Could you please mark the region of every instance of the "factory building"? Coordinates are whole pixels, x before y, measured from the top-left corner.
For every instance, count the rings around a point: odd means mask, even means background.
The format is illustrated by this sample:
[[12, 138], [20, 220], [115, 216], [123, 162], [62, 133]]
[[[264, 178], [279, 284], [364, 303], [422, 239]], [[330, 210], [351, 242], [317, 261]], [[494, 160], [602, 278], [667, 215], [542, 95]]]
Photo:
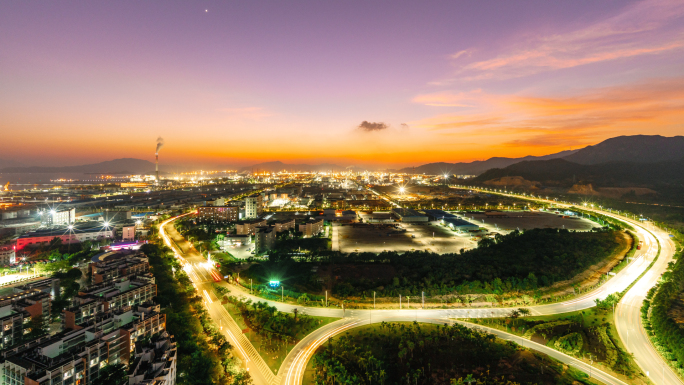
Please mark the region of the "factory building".
[[112, 226], [97, 226], [93, 227], [75, 227], [71, 229], [67, 227], [54, 229], [41, 229], [22, 235], [17, 239], [16, 250], [20, 250], [27, 246], [32, 247], [37, 247], [45, 243], [49, 243], [55, 238], [61, 238], [63, 244], [81, 243], [87, 240], [96, 242], [107, 239], [111, 240], [115, 240], [115, 228]]
[[394, 217], [403, 222], [428, 222], [428, 216], [421, 214], [416, 211], [411, 209], [401, 208], [392, 208], [391, 212]]
[[76, 211], [75, 207], [70, 209], [62, 209], [58, 210], [54, 209], [47, 212], [42, 212], [43, 221], [46, 225], [51, 226], [57, 226], [73, 224], [76, 219]]
[[441, 220], [442, 224], [451, 229], [455, 231], [464, 232], [475, 231], [479, 230], [479, 226], [458, 218], [452, 217], [454, 218], [445, 218]]

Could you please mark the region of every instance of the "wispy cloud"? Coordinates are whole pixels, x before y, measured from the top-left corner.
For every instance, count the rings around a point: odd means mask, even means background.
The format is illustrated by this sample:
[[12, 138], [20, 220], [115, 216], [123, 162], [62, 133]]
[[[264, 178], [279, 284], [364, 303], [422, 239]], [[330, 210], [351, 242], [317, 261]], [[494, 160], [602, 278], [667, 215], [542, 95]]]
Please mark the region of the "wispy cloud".
[[513, 96], [481, 94], [479, 109], [475, 111], [456, 114], [440, 115], [417, 122], [411, 125], [448, 137], [473, 138], [495, 142], [507, 147], [564, 147], [591, 144], [613, 135], [657, 132], [663, 134], [679, 134], [684, 128], [684, 78], [654, 80], [627, 86], [594, 89], [575, 96], [563, 97]]
[[[457, 71], [457, 77], [463, 80], [504, 79], [525, 76], [547, 71], [575, 67], [588, 64], [638, 56], [659, 54], [684, 48], [684, 2], [677, 0], [647, 0], [627, 7], [619, 14], [604, 20], [568, 33], [527, 38], [516, 45], [508, 52], [489, 58], [462, 65]], [[462, 57], [466, 51], [460, 51], [451, 56], [457, 58]]]

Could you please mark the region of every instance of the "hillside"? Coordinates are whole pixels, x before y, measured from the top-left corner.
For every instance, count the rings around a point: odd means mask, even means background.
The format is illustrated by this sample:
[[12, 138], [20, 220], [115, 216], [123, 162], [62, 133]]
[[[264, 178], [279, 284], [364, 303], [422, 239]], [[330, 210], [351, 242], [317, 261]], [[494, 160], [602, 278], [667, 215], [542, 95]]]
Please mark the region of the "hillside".
[[614, 162], [651, 163], [669, 161], [674, 161], [680, 159], [684, 156], [684, 136], [665, 137], [657, 135], [650, 136], [646, 135], [637, 135], [633, 136], [622, 136], [608, 139], [600, 143], [593, 146], [589, 146], [574, 153], [564, 157], [564, 159], [574, 163], [586, 165], [594, 165], [603, 163]]
[[0, 173], [92, 173], [105, 173], [136, 174], [153, 173], [155, 169], [155, 164], [150, 161], [132, 158], [122, 158], [109, 161], [86, 165], [59, 167], [7, 167], [0, 170]]
[[542, 161], [530, 161], [518, 163], [505, 168], [489, 170], [472, 180], [476, 182], [484, 182], [505, 177], [518, 176], [530, 181], [536, 181], [549, 186], [570, 187], [577, 183], [588, 184], [598, 187], [638, 187], [651, 188], [657, 191], [663, 189], [684, 189], [684, 157], [677, 160], [652, 163], [616, 162], [593, 165], [583, 165], [571, 162], [565, 159], [558, 159]]
[[451, 163], [440, 162], [436, 163], [431, 163], [415, 167], [409, 167], [398, 170], [398, 172], [423, 174], [432, 175], [439, 175], [447, 173], [451, 175], [478, 175], [490, 169], [497, 168], [503, 168], [524, 161], [539, 160], [543, 160], [561, 158], [575, 153], [578, 150], [570, 150], [544, 156], [529, 156], [518, 158], [493, 157], [483, 161]]

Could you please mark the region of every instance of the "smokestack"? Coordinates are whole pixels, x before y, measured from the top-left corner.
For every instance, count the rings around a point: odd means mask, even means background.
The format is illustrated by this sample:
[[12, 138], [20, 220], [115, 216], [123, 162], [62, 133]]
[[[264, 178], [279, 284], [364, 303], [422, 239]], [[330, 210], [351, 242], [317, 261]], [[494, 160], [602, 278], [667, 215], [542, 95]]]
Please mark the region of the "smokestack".
[[155, 163], [156, 179], [156, 183], [159, 184], [159, 179], [158, 160], [158, 155], [159, 151], [164, 144], [164, 140], [162, 137], [158, 137], [156, 142], [155, 157]]

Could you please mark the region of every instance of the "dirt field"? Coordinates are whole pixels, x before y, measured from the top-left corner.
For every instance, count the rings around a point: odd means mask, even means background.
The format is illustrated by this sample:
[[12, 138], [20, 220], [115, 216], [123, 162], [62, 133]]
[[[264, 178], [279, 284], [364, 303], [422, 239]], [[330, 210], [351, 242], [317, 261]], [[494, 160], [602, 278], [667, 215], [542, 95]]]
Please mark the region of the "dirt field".
[[568, 218], [564, 218], [556, 214], [541, 212], [504, 212], [510, 216], [502, 218], [487, 218], [485, 214], [467, 214], [463, 219], [492, 231], [504, 234], [511, 232], [517, 229], [523, 230], [537, 228], [564, 228], [570, 230], [574, 230], [587, 231], [599, 225], [586, 219]]
[[[441, 254], [459, 252], [462, 248], [467, 250], [477, 246], [477, 234], [460, 234], [441, 225], [437, 222], [419, 223], [392, 222], [383, 224], [335, 225], [340, 251], [344, 253], [355, 252], [368, 252], [379, 253], [383, 251], [397, 251], [402, 252], [420, 250], [426, 250]], [[536, 228], [563, 228], [584, 231], [589, 230], [596, 225], [589, 220], [564, 218], [552, 213], [507, 213], [510, 217], [502, 218], [486, 218], [485, 214], [469, 214], [464, 219], [485, 229], [481, 235], [487, 232], [496, 232], [505, 234], [518, 229], [522, 230]], [[368, 222], [366, 217], [363, 222]]]
[[425, 250], [440, 253], [458, 252], [462, 248], [468, 249], [476, 247], [475, 239], [467, 235], [460, 235], [440, 225], [424, 223], [395, 223], [400, 228], [395, 228], [393, 224], [366, 225], [354, 226], [337, 226], [340, 251], [345, 252], [368, 252], [379, 253], [386, 250], [403, 252], [417, 250]]

